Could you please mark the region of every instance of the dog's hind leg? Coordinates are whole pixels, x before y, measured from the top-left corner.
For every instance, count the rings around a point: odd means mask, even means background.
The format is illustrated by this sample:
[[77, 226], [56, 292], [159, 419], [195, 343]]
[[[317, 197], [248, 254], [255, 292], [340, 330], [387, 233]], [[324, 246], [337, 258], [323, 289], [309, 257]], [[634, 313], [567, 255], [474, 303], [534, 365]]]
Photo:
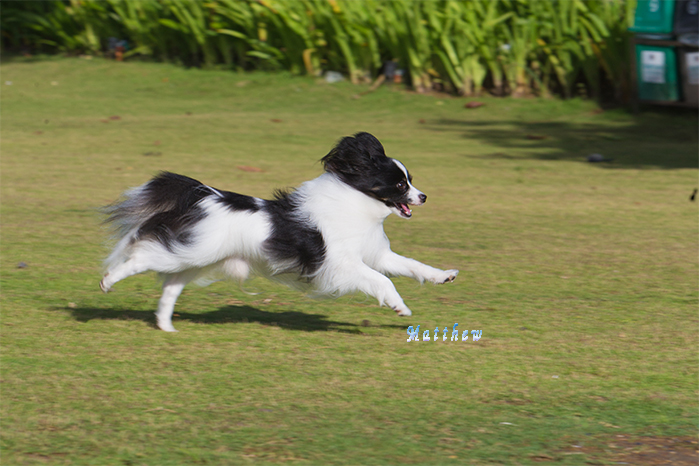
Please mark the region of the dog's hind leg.
[[137, 256], [135, 256], [122, 263], [108, 270], [100, 283], [100, 287], [106, 294], [114, 284], [130, 276], [145, 272], [149, 270], [148, 264]]
[[177, 331], [172, 324], [172, 317], [176, 301], [184, 288], [197, 274], [191, 271], [177, 274], [166, 275], [163, 284], [163, 292], [158, 305], [158, 309], [156, 313], [156, 321], [159, 328], [167, 332], [175, 332]]

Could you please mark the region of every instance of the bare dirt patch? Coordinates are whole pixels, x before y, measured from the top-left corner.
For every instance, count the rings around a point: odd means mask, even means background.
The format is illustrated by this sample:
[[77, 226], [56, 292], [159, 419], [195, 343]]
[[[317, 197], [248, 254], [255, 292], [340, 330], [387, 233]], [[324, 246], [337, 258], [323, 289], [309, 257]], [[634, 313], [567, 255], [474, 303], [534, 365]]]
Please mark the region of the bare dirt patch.
[[658, 466], [663, 465], [686, 466], [695, 466], [699, 464], [698, 447], [698, 439], [692, 437], [638, 436], [618, 434], [608, 440], [606, 448], [600, 448], [572, 445], [561, 453], [564, 455], [583, 454], [589, 457], [590, 464], [605, 464], [611, 461], [618, 464], [627, 464], [639, 466]]

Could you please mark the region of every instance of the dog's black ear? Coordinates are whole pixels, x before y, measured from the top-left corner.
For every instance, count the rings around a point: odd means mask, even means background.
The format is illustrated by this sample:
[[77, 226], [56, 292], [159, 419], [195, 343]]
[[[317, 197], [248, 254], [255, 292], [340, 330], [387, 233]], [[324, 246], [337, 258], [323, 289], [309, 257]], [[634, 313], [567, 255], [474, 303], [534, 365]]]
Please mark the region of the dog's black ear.
[[321, 159], [326, 171], [342, 176], [355, 176], [360, 175], [378, 167], [381, 160], [386, 158], [383, 146], [375, 136], [365, 132], [360, 132], [351, 137], [344, 137], [337, 144], [326, 156]]

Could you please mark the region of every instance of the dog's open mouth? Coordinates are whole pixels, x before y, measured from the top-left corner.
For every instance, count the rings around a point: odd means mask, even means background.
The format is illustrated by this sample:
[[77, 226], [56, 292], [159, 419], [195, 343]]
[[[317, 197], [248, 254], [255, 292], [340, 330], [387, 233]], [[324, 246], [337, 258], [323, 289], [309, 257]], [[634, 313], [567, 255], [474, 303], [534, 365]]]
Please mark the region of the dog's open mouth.
[[398, 209], [401, 216], [405, 218], [409, 218], [413, 215], [410, 209], [407, 204], [401, 203], [395, 203], [394, 206]]

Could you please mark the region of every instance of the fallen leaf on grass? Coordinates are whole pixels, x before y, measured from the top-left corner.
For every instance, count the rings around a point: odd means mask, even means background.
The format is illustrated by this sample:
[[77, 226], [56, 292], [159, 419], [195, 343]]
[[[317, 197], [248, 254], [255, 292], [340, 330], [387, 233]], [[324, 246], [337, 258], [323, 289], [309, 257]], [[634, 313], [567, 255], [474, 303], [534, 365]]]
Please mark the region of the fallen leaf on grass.
[[158, 140], [154, 142], [155, 147], [156, 146], [159, 146], [161, 143], [162, 142]]
[[247, 172], [262, 172], [264, 171], [260, 168], [252, 166], [247, 166], [243, 165], [245, 166], [237, 166], [238, 169]]
[[278, 119], [271, 119], [270, 121], [274, 123], [280, 123], [284, 120]]
[[43, 131], [35, 131], [34, 134], [39, 135], [43, 134]]
[[118, 116], [114, 115], [116, 116], [110, 116], [109, 119], [112, 120], [120, 120], [121, 118], [122, 117]]

